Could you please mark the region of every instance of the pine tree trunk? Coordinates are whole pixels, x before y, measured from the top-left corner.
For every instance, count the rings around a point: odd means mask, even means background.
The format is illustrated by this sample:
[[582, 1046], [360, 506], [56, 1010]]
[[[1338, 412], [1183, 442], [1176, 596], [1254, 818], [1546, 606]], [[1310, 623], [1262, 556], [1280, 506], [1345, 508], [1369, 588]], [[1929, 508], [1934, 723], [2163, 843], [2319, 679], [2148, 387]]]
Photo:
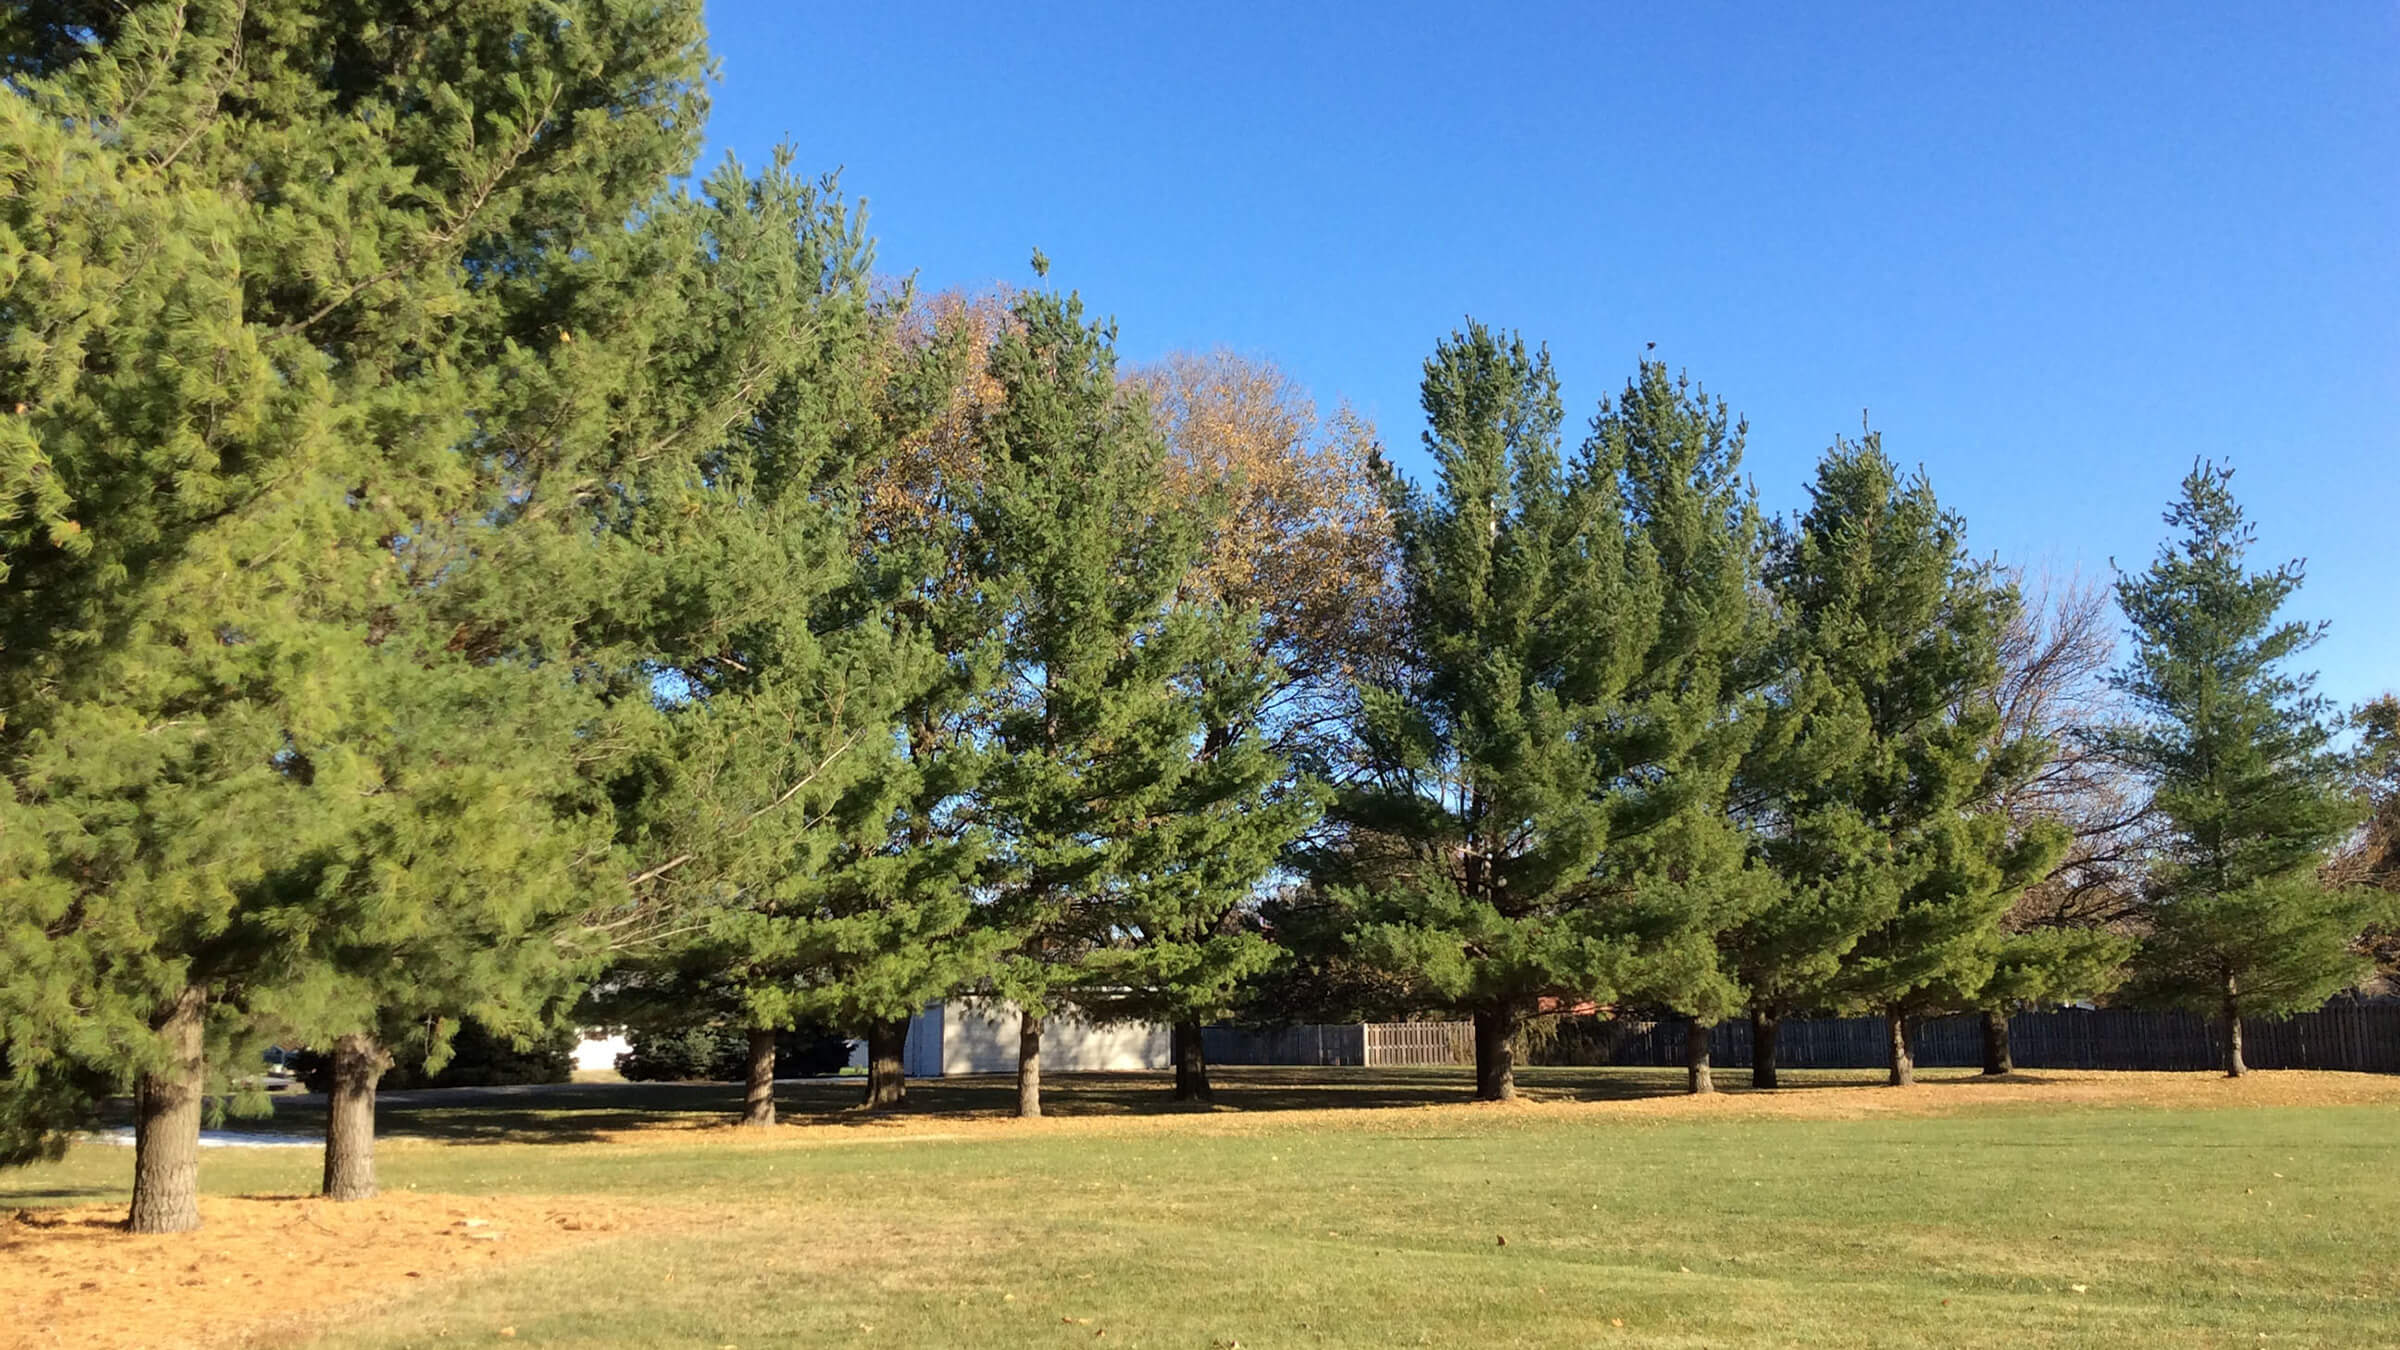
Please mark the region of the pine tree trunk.
[[1043, 1018], [1030, 1012], [1022, 1012], [1021, 1017], [1018, 1062], [1018, 1117], [1027, 1119], [1040, 1117], [1042, 1113], [1040, 1055]]
[[1686, 1046], [1687, 1068], [1687, 1089], [1693, 1095], [1714, 1093], [1711, 1063], [1710, 1039], [1713, 1024], [1695, 1018], [1687, 1025]]
[[379, 1080], [393, 1061], [371, 1033], [350, 1033], [337, 1038], [332, 1052], [332, 1078], [328, 1101], [321, 1193], [333, 1201], [355, 1201], [374, 1197], [378, 1192], [374, 1153], [376, 1096]]
[[1779, 1087], [1777, 1057], [1780, 1022], [1779, 1014], [1754, 1009], [1751, 1014], [1752, 1046], [1751, 1086], [1760, 1089], [1773, 1089]]
[[1515, 1100], [1514, 1063], [1518, 1015], [1514, 1004], [1500, 1003], [1474, 1013], [1477, 1100], [1510, 1101]]
[[2223, 1011], [2223, 1059], [2226, 1077], [2233, 1078], [2245, 1076], [2247, 1069], [2243, 1054], [2242, 1028], [2238, 989], [2234, 979], [2228, 976]]
[[1909, 1018], [1897, 1010], [1888, 1010], [1886, 1016], [1890, 1042], [1890, 1064], [1889, 1085], [1902, 1087], [1910, 1086], [1914, 1083], [1913, 1030]]
[[770, 1127], [776, 1124], [776, 1111], [774, 1095], [774, 1077], [777, 1035], [772, 1028], [752, 1027], [748, 1032], [745, 1106], [741, 1124], [746, 1127]]
[[1172, 1029], [1173, 1055], [1175, 1074], [1174, 1099], [1180, 1101], [1213, 1101], [1213, 1092], [1208, 1079], [1201, 1025], [1197, 1020], [1176, 1021]]
[[895, 1109], [906, 1105], [904, 1054], [910, 1021], [906, 1018], [870, 1022], [867, 1038], [868, 1057], [866, 1089], [863, 1104], [869, 1110]]
[[2001, 1009], [1986, 1009], [1982, 1015], [1983, 1043], [1983, 1075], [1988, 1076], [2004, 1076], [2014, 1072], [2008, 1013]]
[[135, 1233], [171, 1233], [191, 1231], [201, 1226], [197, 1205], [198, 1141], [204, 1099], [204, 991], [188, 987], [179, 994], [158, 1031], [167, 1059], [162, 1067], [142, 1074], [136, 1083], [135, 1178], [128, 1219], [128, 1228]]

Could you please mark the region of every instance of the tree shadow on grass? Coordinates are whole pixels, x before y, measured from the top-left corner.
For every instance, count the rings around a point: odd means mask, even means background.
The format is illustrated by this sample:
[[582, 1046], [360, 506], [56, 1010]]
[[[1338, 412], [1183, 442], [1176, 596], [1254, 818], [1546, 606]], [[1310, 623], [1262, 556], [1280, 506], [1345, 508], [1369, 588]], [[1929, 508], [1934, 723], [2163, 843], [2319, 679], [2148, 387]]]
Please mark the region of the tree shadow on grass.
[[[469, 1144], [563, 1144], [599, 1142], [619, 1132], [713, 1127], [734, 1122], [743, 1106], [741, 1084], [592, 1082], [487, 1088], [457, 1088], [386, 1092], [378, 1099], [378, 1133], [385, 1138], [417, 1138]], [[1472, 1102], [1473, 1076], [1469, 1066], [1384, 1068], [1211, 1066], [1214, 1102], [1174, 1101], [1171, 1075], [1162, 1072], [1056, 1073], [1045, 1075], [1044, 1112], [1054, 1118], [1127, 1118], [1346, 1110], [1393, 1110]], [[1015, 1080], [1004, 1073], [911, 1080], [906, 1105], [890, 1112], [861, 1110], [862, 1080], [854, 1076], [783, 1081], [775, 1089], [779, 1118], [787, 1124], [870, 1129], [904, 1121], [989, 1121], [1014, 1116]], [[1686, 1076], [1681, 1068], [1536, 1067], [1518, 1070], [1519, 1096], [1533, 1102], [1607, 1102], [1683, 1096]], [[286, 1136], [322, 1133], [324, 1098], [308, 1093], [275, 1097], [272, 1118], [225, 1121], [227, 1130]], [[1881, 1071], [1786, 1071], [1786, 1088], [1881, 1085]], [[1719, 1071], [1718, 1091], [1730, 1097], [1751, 1092], [1745, 1070]], [[2019, 1074], [2006, 1082], [2025, 1084], [2041, 1080]]]
[[86, 1186], [39, 1188], [0, 1188], [0, 1207], [33, 1202], [64, 1204], [75, 1202], [118, 1198], [123, 1192], [108, 1187]]

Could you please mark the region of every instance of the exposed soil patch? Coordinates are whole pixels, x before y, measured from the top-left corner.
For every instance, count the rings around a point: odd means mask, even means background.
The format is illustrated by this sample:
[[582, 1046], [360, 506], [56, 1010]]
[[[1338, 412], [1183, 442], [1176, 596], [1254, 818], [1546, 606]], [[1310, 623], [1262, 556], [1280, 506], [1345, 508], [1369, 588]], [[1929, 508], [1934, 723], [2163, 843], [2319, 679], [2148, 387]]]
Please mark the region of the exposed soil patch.
[[[294, 1331], [434, 1282], [631, 1228], [641, 1211], [582, 1198], [474, 1197], [402, 1192], [338, 1206], [314, 1197], [202, 1197], [200, 1232], [173, 1236], [130, 1235], [122, 1229], [123, 1204], [17, 1211], [0, 1217], [0, 1350], [39, 1347], [202, 1347], [246, 1344], [272, 1333]], [[354, 1291], [358, 1304], [343, 1306], [344, 1291]]]

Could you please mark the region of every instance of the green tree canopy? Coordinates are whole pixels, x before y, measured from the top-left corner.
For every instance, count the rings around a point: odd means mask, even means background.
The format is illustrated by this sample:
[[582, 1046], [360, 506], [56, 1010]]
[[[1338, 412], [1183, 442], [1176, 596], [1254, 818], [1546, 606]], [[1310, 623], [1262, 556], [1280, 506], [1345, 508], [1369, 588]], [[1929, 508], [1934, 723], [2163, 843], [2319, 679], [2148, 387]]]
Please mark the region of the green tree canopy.
[[1560, 399], [1548, 356], [1472, 323], [1427, 361], [1422, 396], [1438, 483], [1429, 493], [1392, 481], [1404, 611], [1397, 672], [1361, 687], [1357, 776], [1337, 794], [1338, 847], [1318, 854], [1321, 878], [1352, 887], [1359, 955], [1407, 980], [1422, 998], [1476, 1018], [1479, 1095], [1513, 1096], [1513, 1043], [1519, 1021], [1545, 1002], [1650, 996], [1702, 1011], [1731, 1001], [1714, 959], [1713, 931], [1745, 885], [1738, 839], [1721, 820], [1727, 779], [1743, 745], [1737, 664], [1759, 631], [1750, 580], [1754, 509], [1735, 475], [1740, 443], [1722, 408], [1647, 365], [1572, 462], [1559, 454]]
[[2134, 654], [2115, 679], [2145, 721], [2117, 738], [2116, 749], [2152, 782], [2167, 836], [2149, 877], [2146, 937], [2137, 955], [2131, 992], [2137, 997], [2216, 1013], [2223, 1021], [2225, 1071], [2241, 1075], [2240, 1018], [2308, 1010], [2365, 975], [2369, 965], [2353, 946], [2378, 906], [2366, 892], [2325, 887], [2317, 871], [2359, 817], [2312, 674], [2293, 672], [2288, 663], [2319, 640], [2324, 627], [2277, 617], [2304, 579], [2300, 562], [2254, 572], [2244, 561], [2255, 535], [2230, 489], [2230, 468], [2197, 464], [2164, 519], [2177, 532], [2143, 573], [2121, 576], [2117, 595], [2135, 640]]
[[[1989, 565], [1967, 558], [1959, 518], [1940, 507], [1925, 477], [1903, 478], [1871, 434], [1862, 443], [1838, 442], [1821, 462], [1807, 511], [1775, 532], [1769, 573], [1784, 626], [1776, 661], [1783, 684], [1748, 772], [1762, 855], [1781, 882], [1778, 898], [1728, 937], [1756, 1007], [1767, 1017], [1812, 1006], [1862, 1006], [1886, 1013], [1894, 1025], [1894, 1081], [1908, 1079], [1907, 1017], [1967, 1005], [1992, 972], [2002, 914], [2063, 846], [2063, 830], [2040, 822], [2018, 829], [1995, 803], [2042, 760], [2039, 738], [2006, 735], [1996, 701], [1999, 641], [2018, 601]], [[1763, 1081], [1772, 1082], [1771, 1046], [1755, 1053]]]
[[[431, 535], [504, 509], [508, 444], [484, 438], [565, 334], [550, 327], [546, 284], [583, 251], [612, 252], [629, 218], [692, 158], [703, 64], [696, 6], [542, 5], [487, 0], [428, 19], [417, 8], [217, 4], [42, 7], [9, 20], [1, 132], [16, 167], [0, 216], [0, 280], [13, 328], [0, 364], [0, 467], [0, 588], [0, 765], [9, 785], [0, 832], [13, 839], [0, 1019], [16, 1086], [67, 1063], [138, 1082], [135, 1226], [189, 1227], [204, 1048], [235, 1048], [286, 983], [321, 979], [341, 926], [383, 907], [356, 898], [425, 896], [441, 889], [357, 881], [400, 855], [360, 860], [355, 850], [408, 816], [370, 791], [398, 779], [392, 693], [422, 683], [431, 707], [462, 695], [454, 667], [475, 661], [415, 607], [437, 566]], [[515, 714], [488, 718], [505, 746]]]
[[[1205, 736], [1194, 676], [1218, 647], [1224, 616], [1177, 603], [1178, 588], [1201, 554], [1200, 519], [1163, 493], [1167, 453], [1142, 396], [1116, 381], [1111, 329], [1085, 322], [1080, 301], [1038, 291], [1022, 298], [990, 358], [999, 398], [976, 418], [984, 471], [972, 513], [982, 573], [1004, 601], [1002, 661], [991, 723], [993, 758], [974, 806], [994, 838], [985, 916], [1011, 943], [991, 985], [1026, 1017], [1020, 1052], [1020, 1112], [1038, 1115], [1040, 1019], [1075, 1002], [1104, 1013], [1119, 981], [1134, 974], [1193, 982], [1197, 970], [1164, 953], [1173, 941], [1205, 963], [1230, 949], [1178, 922], [1188, 906], [1220, 884], [1188, 850], [1225, 844], [1266, 780], [1246, 739], [1215, 760], [1195, 753]], [[1120, 952], [1134, 935], [1148, 938], [1149, 968], [1126, 971]]]

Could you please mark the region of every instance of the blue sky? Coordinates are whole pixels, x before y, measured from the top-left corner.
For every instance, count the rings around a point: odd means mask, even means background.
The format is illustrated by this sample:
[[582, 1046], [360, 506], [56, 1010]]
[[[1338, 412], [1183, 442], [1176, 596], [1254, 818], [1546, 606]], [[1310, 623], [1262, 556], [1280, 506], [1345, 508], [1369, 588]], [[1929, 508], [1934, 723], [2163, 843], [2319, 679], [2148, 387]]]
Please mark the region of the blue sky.
[[1035, 245], [1098, 312], [1117, 315], [1127, 359], [1221, 346], [1278, 360], [1329, 405], [1344, 397], [1376, 420], [1404, 466], [1422, 467], [1415, 379], [1432, 345], [1469, 314], [1550, 344], [1576, 424], [1625, 380], [1646, 341], [1750, 418], [1749, 465], [1770, 510], [1790, 509], [1825, 444], [1869, 416], [1898, 460], [1923, 464], [1980, 551], [2059, 572], [2145, 563], [2162, 535], [2159, 512], [2196, 455], [2232, 460], [2267, 562], [2306, 555], [2311, 579], [2292, 612], [2334, 622], [2315, 658], [2327, 692], [2350, 703], [2400, 683], [2400, 9], [2400, 5], [1528, 6], [1488, 17], [1456, 4], [834, 6], [712, 0], [708, 14], [721, 67], [710, 149], [758, 163], [779, 140], [869, 200], [882, 266], [934, 288], [1027, 282]]

